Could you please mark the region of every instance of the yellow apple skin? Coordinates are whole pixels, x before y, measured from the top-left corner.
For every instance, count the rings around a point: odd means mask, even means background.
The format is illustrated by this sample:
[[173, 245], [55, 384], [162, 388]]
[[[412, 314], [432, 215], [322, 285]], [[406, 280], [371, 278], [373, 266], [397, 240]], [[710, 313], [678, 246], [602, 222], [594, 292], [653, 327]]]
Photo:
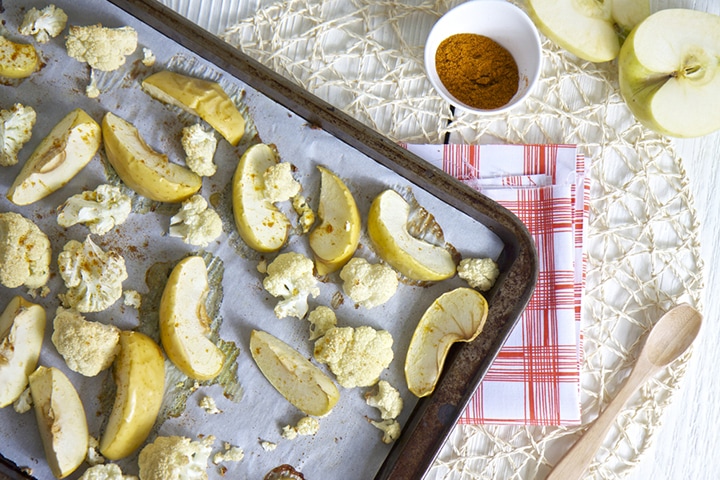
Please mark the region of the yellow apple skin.
[[396, 191], [386, 190], [377, 196], [372, 202], [368, 215], [368, 234], [379, 256], [394, 268], [410, 279], [420, 281], [439, 281], [452, 277], [456, 272], [456, 266], [451, 254], [447, 250], [411, 236], [406, 227], [410, 206]]
[[159, 100], [179, 107], [203, 119], [223, 136], [231, 145], [236, 146], [240, 141], [245, 131], [245, 120], [231, 99], [218, 83], [191, 77], [168, 71], [161, 71], [146, 78], [142, 83], [143, 89], [150, 95]]
[[423, 397], [432, 393], [442, 371], [447, 353], [452, 344], [458, 342], [469, 342], [475, 339], [483, 329], [488, 313], [488, 305], [483, 295], [471, 288], [461, 287], [446, 293], [437, 298], [422, 316], [412, 336], [405, 362], [405, 375], [409, 390], [418, 397]]
[[66, 376], [59, 370], [53, 367], [40, 366], [29, 377], [30, 390], [33, 401], [36, 418], [48, 465], [56, 478], [64, 478], [74, 472], [82, 463], [87, 455], [88, 447], [88, 430], [86, 416], [82, 402], [75, 388]]
[[339, 399], [340, 394], [333, 381], [323, 372], [292, 347], [266, 332], [254, 330], [251, 334], [250, 345], [251, 355], [265, 377], [281, 395], [297, 408], [308, 415], [319, 416], [328, 415]]
[[185, 374], [194, 379], [203, 381], [214, 378], [221, 372], [226, 355], [208, 339], [210, 319], [206, 311], [205, 302], [209, 289], [206, 265], [204, 260], [197, 256], [190, 256], [180, 261], [171, 272], [161, 298], [159, 314], [159, 324], [161, 343], [169, 359]]
[[265, 197], [263, 173], [271, 166], [279, 162], [279, 158], [275, 146], [270, 144], [255, 144], [246, 150], [239, 162], [232, 180], [232, 198], [234, 219], [240, 236], [247, 245], [258, 252], [273, 252], [279, 250], [287, 242], [290, 226], [290, 221], [282, 212]]
[[103, 118], [102, 127], [103, 142], [108, 159], [118, 175], [125, 184], [139, 194], [160, 202], [177, 203], [185, 200], [196, 193], [202, 187], [202, 179], [191, 170], [169, 161], [166, 155], [158, 153], [147, 145], [133, 125], [109, 111]]
[[14, 296], [0, 315], [0, 409], [13, 403], [22, 394], [28, 383], [28, 377], [36, 368], [42, 346], [46, 324], [46, 316], [44, 308], [28, 301], [19, 296]]
[[75, 109], [63, 118], [40, 143], [28, 159], [6, 194], [8, 199], [17, 205], [29, 205], [47, 196], [65, 185], [92, 160], [101, 145], [101, 129], [99, 124], [81, 109]]
[[321, 187], [318, 214], [321, 221], [309, 234], [309, 244], [314, 254], [316, 270], [319, 275], [326, 275], [339, 269], [352, 257], [357, 248], [360, 239], [361, 223], [360, 215], [355, 201], [352, 194], [342, 180], [325, 167], [318, 167], [321, 173]]
[[618, 58], [620, 92], [629, 108], [638, 121], [648, 128], [664, 135], [682, 138], [699, 137], [720, 129], [720, 66], [718, 62], [720, 55], [720, 36], [706, 33], [720, 31], [720, 16], [688, 9], [669, 9], [656, 12], [638, 25], [626, 39]]
[[159, 346], [149, 337], [139, 332], [123, 331], [120, 335], [120, 350], [114, 362], [113, 371], [116, 388], [116, 398], [104, 432], [99, 443], [100, 452], [109, 460], [118, 460], [131, 454], [143, 443], [149, 434], [156, 420], [163, 400], [165, 373], [164, 356]]
[[28, 77], [38, 69], [39, 60], [36, 50], [32, 44], [22, 44], [13, 42], [0, 35], [0, 76], [8, 78], [12, 78], [16, 79]]

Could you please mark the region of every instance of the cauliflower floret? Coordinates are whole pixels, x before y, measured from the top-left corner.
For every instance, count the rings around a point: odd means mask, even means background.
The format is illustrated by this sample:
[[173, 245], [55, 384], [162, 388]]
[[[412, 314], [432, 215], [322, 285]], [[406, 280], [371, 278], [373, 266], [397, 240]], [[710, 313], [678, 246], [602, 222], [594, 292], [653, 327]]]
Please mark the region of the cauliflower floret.
[[273, 451], [277, 448], [277, 444], [269, 441], [261, 441], [261, 447], [267, 452]]
[[384, 330], [376, 330], [369, 326], [361, 326], [357, 328], [347, 327], [331, 328], [325, 335], [315, 342], [314, 357], [318, 362], [327, 364], [335, 375], [339, 383], [346, 388], [373, 386], [377, 382], [382, 371], [389, 366], [393, 358], [393, 353], [392, 349], [393, 339], [390, 333]]
[[23, 35], [32, 35], [38, 43], [43, 44], [48, 42], [50, 38], [53, 38], [59, 35], [65, 27], [68, 18], [65, 12], [61, 9], [51, 4], [40, 10], [33, 7], [26, 13], [18, 32]]
[[69, 369], [91, 378], [110, 366], [119, 351], [119, 340], [120, 330], [115, 326], [87, 320], [77, 311], [58, 307], [53, 323], [53, 333], [51, 339], [57, 350], [64, 359]]
[[85, 91], [88, 98], [96, 98], [101, 94], [97, 81], [97, 76], [95, 72], [95, 69], [91, 69], [90, 76], [90, 83], [86, 87]]
[[143, 64], [147, 67], [151, 67], [155, 64], [156, 60], [156, 57], [150, 48], [144, 48], [142, 49], [143, 53], [143, 59], [141, 60]]
[[390, 383], [381, 379], [378, 383], [378, 388], [376, 393], [367, 392], [365, 396], [367, 405], [380, 409], [382, 420], [393, 419], [399, 416], [403, 407], [403, 401], [398, 390], [393, 387]]
[[213, 463], [217, 465], [218, 464], [224, 462], [239, 462], [243, 460], [244, 456], [244, 451], [240, 447], [234, 446], [227, 442], [224, 442], [224, 451], [218, 452], [213, 456]]
[[11, 166], [17, 164], [18, 160], [17, 155], [23, 146], [30, 140], [36, 119], [36, 111], [31, 107], [17, 103], [9, 110], [0, 110], [0, 166]]
[[181, 141], [186, 157], [186, 163], [189, 168], [199, 176], [211, 176], [215, 174], [217, 167], [213, 162], [218, 140], [213, 131], [204, 130], [200, 124], [195, 124], [191, 126], [183, 128]]
[[287, 440], [293, 440], [297, 438], [298, 434], [297, 430], [291, 425], [287, 425], [283, 427], [281, 434], [282, 438], [286, 439]]
[[128, 277], [124, 259], [119, 253], [113, 251], [105, 252], [92, 241], [89, 235], [82, 244], [74, 239], [67, 242], [62, 251], [58, 256], [58, 263], [60, 274], [69, 292], [59, 295], [65, 306], [73, 308], [83, 313], [103, 311], [109, 307], [122, 296], [122, 282]]
[[88, 450], [86, 456], [86, 462], [91, 466], [93, 466], [105, 463], [106, 460], [99, 451], [99, 443], [97, 439], [90, 434], [88, 437]]
[[49, 238], [32, 221], [19, 214], [11, 212], [0, 213], [0, 284], [10, 288], [18, 287], [23, 285], [31, 289], [39, 288], [45, 285], [49, 277], [52, 252]]
[[123, 304], [127, 306], [134, 308], [139, 311], [142, 304], [142, 298], [140, 293], [134, 290], [125, 290], [123, 293]]
[[287, 162], [280, 162], [269, 167], [263, 174], [265, 189], [265, 198], [272, 203], [286, 201], [297, 195], [301, 189], [300, 183], [295, 180], [292, 175], [292, 165]]
[[294, 252], [288, 252], [279, 255], [267, 267], [267, 276], [263, 282], [264, 288], [275, 297], [283, 297], [283, 300], [279, 301], [274, 310], [275, 315], [279, 318], [291, 316], [301, 319], [306, 315], [309, 307], [307, 299], [309, 294], [315, 297], [321, 292], [317, 286], [317, 280], [313, 274], [314, 262], [304, 255]]
[[319, 306], [309, 313], [308, 320], [310, 323], [310, 340], [312, 341], [321, 337], [330, 329], [336, 326], [337, 322], [337, 318], [333, 310], [325, 306]]
[[400, 424], [395, 420], [389, 419], [378, 422], [370, 420], [370, 423], [377, 428], [383, 431], [382, 442], [388, 444], [392, 443], [399, 438], [401, 431]]
[[136, 50], [138, 38], [136, 30], [128, 26], [117, 28], [108, 28], [98, 24], [87, 26], [70, 26], [66, 42], [66, 48], [69, 56], [81, 62], [86, 62], [92, 68], [103, 71], [113, 71], [125, 64], [126, 56], [131, 54]]
[[13, 403], [13, 407], [14, 411], [21, 414], [28, 412], [32, 408], [33, 404], [32, 398], [29, 387], [23, 391], [20, 395]]
[[396, 292], [399, 284], [396, 271], [386, 264], [371, 264], [363, 258], [353, 257], [341, 270], [340, 277], [343, 281], [343, 291], [356, 303], [366, 308], [372, 308], [388, 301]]
[[138, 477], [131, 475], [123, 475], [121, 468], [117, 465], [112, 463], [107, 464], [98, 464], [87, 469], [79, 479], [80, 480], [137, 480]]
[[154, 442], [145, 446], [140, 453], [138, 461], [140, 480], [169, 480], [173, 479], [194, 480], [204, 480], [208, 479], [207, 464], [215, 438], [211, 434], [198, 441], [192, 441], [188, 437], [176, 436], [158, 436]]
[[103, 184], [98, 186], [94, 191], [85, 191], [69, 198], [60, 207], [57, 219], [59, 225], [67, 228], [78, 223], [86, 224], [92, 234], [104, 235], [117, 225], [122, 224], [128, 217], [132, 208], [131, 198], [123, 193], [120, 188], [112, 185]]
[[201, 195], [197, 194], [182, 202], [181, 207], [177, 214], [170, 219], [169, 235], [173, 237], [180, 237], [187, 244], [205, 247], [212, 241], [219, 237], [222, 232], [222, 222], [220, 217], [215, 210], [209, 208], [206, 200]]
[[297, 423], [295, 427], [296, 432], [300, 435], [312, 435], [316, 434], [319, 430], [319, 422], [317, 418], [307, 416], [300, 419]]
[[457, 272], [459, 277], [467, 282], [471, 287], [482, 291], [486, 291], [492, 288], [500, 273], [498, 265], [491, 258], [467, 258], [461, 260], [457, 268]]
[[292, 199], [292, 204], [293, 208], [299, 217], [299, 224], [301, 227], [303, 233], [307, 233], [315, 222], [315, 214], [307, 203], [306, 199], [303, 195], [297, 194]]

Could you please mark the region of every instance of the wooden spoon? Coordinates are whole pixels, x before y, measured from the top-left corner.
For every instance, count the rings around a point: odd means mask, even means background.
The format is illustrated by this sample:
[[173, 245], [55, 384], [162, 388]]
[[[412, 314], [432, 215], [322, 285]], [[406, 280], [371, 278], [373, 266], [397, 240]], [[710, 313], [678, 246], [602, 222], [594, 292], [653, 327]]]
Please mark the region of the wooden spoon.
[[583, 435], [554, 467], [546, 480], [572, 480], [580, 478], [603, 443], [607, 433], [621, 410], [634, 393], [651, 377], [686, 351], [698, 334], [702, 319], [700, 313], [688, 305], [678, 305], [661, 317], [651, 331], [632, 371], [616, 396]]

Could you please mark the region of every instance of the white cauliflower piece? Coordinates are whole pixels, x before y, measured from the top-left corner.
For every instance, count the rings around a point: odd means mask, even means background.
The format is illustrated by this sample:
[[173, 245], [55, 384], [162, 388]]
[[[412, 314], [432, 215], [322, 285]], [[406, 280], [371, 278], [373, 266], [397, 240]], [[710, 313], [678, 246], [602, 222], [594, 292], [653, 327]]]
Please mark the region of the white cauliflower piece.
[[117, 464], [110, 463], [108, 464], [99, 464], [92, 466], [85, 471], [79, 480], [137, 480], [138, 477], [131, 475], [124, 475], [121, 469]]
[[371, 424], [383, 432], [382, 442], [388, 444], [392, 443], [399, 438], [401, 431], [400, 425], [397, 421], [392, 419], [388, 419], [379, 422], [370, 420]]
[[86, 456], [86, 462], [91, 466], [93, 466], [105, 463], [106, 460], [99, 451], [99, 444], [98, 439], [89, 434], [88, 439], [88, 450]]
[[51, 339], [57, 350], [64, 359], [68, 367], [72, 370], [88, 377], [93, 377], [110, 366], [120, 349], [119, 342], [120, 331], [116, 326], [87, 320], [78, 311], [58, 307], [53, 323], [53, 333]]
[[43, 44], [48, 42], [52, 38], [56, 37], [62, 32], [66, 25], [68, 18], [65, 12], [51, 4], [39, 11], [34, 7], [27, 11], [19, 28], [19, 33], [23, 35], [33, 36], [38, 43]]
[[376, 330], [369, 326], [361, 326], [357, 328], [348, 327], [332, 328], [322, 337], [315, 342], [314, 356], [317, 361], [328, 365], [340, 384], [346, 388], [371, 386], [378, 382], [379, 377], [383, 370], [389, 366], [393, 358], [393, 353], [392, 349], [393, 339], [390, 333], [384, 330]]
[[403, 401], [398, 390], [385, 380], [379, 380], [377, 391], [373, 393], [367, 392], [365, 396], [367, 405], [379, 409], [383, 420], [393, 419], [399, 416], [403, 407]]
[[92, 68], [103, 71], [113, 71], [125, 64], [127, 55], [131, 54], [137, 49], [138, 34], [134, 28], [127, 26], [116, 28], [110, 28], [104, 27], [100, 24], [86, 26], [70, 26], [68, 35], [66, 39], [66, 48], [69, 56], [81, 62], [85, 62]]
[[296, 432], [300, 435], [312, 435], [316, 434], [319, 430], [320, 425], [318, 419], [311, 417], [307, 416], [300, 419], [297, 423], [295, 427]]
[[298, 433], [294, 426], [290, 425], [285, 425], [282, 430], [281, 434], [282, 438], [286, 439], [287, 440], [293, 440], [297, 438], [298, 434]]
[[272, 203], [286, 201], [297, 195], [301, 189], [301, 184], [292, 177], [292, 165], [287, 162], [280, 162], [269, 167], [263, 174], [265, 188], [264, 192], [266, 199]]
[[143, 64], [147, 67], [152, 67], [155, 63], [156, 61], [156, 57], [152, 50], [148, 48], [144, 48], [142, 49], [143, 53], [143, 59], [141, 60]]
[[297, 194], [292, 199], [292, 204], [293, 208], [299, 217], [299, 224], [301, 227], [303, 233], [307, 233], [315, 222], [315, 213], [307, 203], [306, 199], [303, 195]]
[[267, 267], [267, 276], [263, 281], [263, 286], [272, 296], [284, 298], [274, 307], [274, 312], [278, 319], [292, 316], [301, 319], [306, 315], [309, 308], [307, 299], [309, 295], [316, 297], [321, 292], [317, 286], [317, 279], [313, 276], [314, 262], [302, 254], [293, 252], [279, 254]]
[[181, 143], [186, 156], [186, 163], [189, 168], [199, 176], [211, 176], [216, 173], [217, 167], [213, 162], [218, 140], [213, 131], [204, 130], [200, 124], [195, 124], [191, 126], [183, 128]]
[[399, 284], [396, 271], [385, 263], [371, 264], [364, 258], [354, 257], [341, 269], [340, 277], [343, 281], [343, 291], [356, 303], [366, 308], [371, 308], [386, 303], [396, 292]]
[[139, 310], [142, 304], [142, 298], [140, 293], [134, 290], [125, 290], [123, 293], [123, 304], [127, 306], [135, 308], [137, 310]]
[[29, 387], [23, 391], [20, 395], [13, 403], [13, 407], [14, 411], [21, 414], [28, 412], [32, 408], [33, 404], [32, 398]]
[[215, 210], [209, 207], [207, 202], [200, 194], [195, 194], [183, 202], [179, 211], [170, 220], [169, 235], [173, 237], [180, 237], [187, 244], [205, 247], [212, 241], [219, 237], [222, 232], [222, 222], [220, 217]]
[[188, 437], [176, 436], [158, 436], [154, 442], [147, 445], [141, 451], [138, 460], [140, 480], [169, 480], [173, 479], [192, 480], [204, 480], [208, 479], [207, 464], [215, 439], [214, 435], [209, 435], [198, 441], [192, 441]]
[[103, 311], [109, 307], [122, 296], [122, 282], [128, 277], [124, 259], [118, 252], [111, 251], [105, 252], [92, 241], [89, 235], [82, 244], [74, 239], [67, 242], [62, 251], [58, 256], [58, 263], [60, 274], [68, 290], [66, 294], [58, 295], [65, 306], [73, 308], [82, 313]]
[[0, 213], [0, 284], [10, 288], [15, 288], [23, 285], [31, 289], [39, 288], [45, 285], [48, 280], [50, 272], [50, 264], [52, 253], [49, 239], [32, 221], [14, 212]]
[[238, 462], [242, 461], [244, 457], [244, 453], [243, 449], [225, 442], [224, 445], [224, 451], [217, 452], [213, 457], [213, 463], [217, 465], [217, 464], [225, 462]]
[[336, 326], [337, 322], [337, 318], [334, 311], [330, 308], [326, 306], [317, 306], [308, 316], [308, 320], [310, 323], [310, 336], [309, 340], [313, 341], [321, 337], [330, 329]]
[[273, 451], [277, 448], [277, 444], [269, 441], [261, 441], [261, 447], [267, 452]]
[[457, 272], [459, 277], [467, 282], [471, 287], [482, 291], [486, 291], [492, 288], [500, 273], [498, 265], [490, 258], [467, 258], [461, 260], [457, 268]]
[[18, 163], [17, 154], [25, 144], [30, 140], [36, 119], [36, 111], [31, 107], [17, 103], [9, 110], [0, 109], [0, 166], [11, 166]]
[[101, 94], [100, 90], [98, 86], [96, 72], [95, 74], [95, 69], [91, 69], [90, 76], [90, 83], [86, 87], [85, 93], [88, 98], [96, 98]]
[[57, 220], [59, 225], [66, 228], [79, 223], [85, 224], [92, 234], [103, 235], [116, 226], [125, 222], [132, 210], [132, 199], [123, 193], [119, 187], [102, 183], [93, 191], [87, 191], [71, 196], [59, 208]]

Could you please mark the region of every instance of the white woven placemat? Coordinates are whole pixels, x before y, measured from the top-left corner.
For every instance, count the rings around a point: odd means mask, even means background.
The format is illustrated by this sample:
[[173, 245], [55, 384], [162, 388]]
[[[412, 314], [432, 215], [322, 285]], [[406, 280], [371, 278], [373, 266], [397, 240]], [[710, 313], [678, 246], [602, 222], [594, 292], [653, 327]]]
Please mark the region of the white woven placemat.
[[[669, 140], [645, 129], [634, 121], [618, 93], [615, 63], [597, 65], [581, 61], [545, 40], [543, 73], [539, 86], [523, 107], [504, 115], [484, 117], [461, 113], [454, 115], [426, 81], [422, 60], [423, 42], [434, 21], [460, 1], [427, 1], [295, 0], [243, 2], [228, 0], [195, 3], [188, 0], [163, 0], [168, 5], [226, 39], [230, 43], [392, 139], [418, 143], [441, 143], [448, 132], [455, 141], [471, 143], [577, 143], [586, 157], [591, 184], [590, 215], [586, 244], [588, 261], [582, 320], [585, 356], [581, 374], [583, 422], [590, 422], [615, 394], [628, 372], [650, 327], [658, 317], [676, 303], [685, 302], [700, 308], [703, 280], [696, 216], [682, 164]], [[585, 428], [458, 425], [433, 467], [429, 478], [478, 478], [519, 479], [542, 478]], [[664, 409], [683, 376], [687, 358], [682, 358], [649, 383], [628, 405], [590, 468], [590, 478], [619, 478], [637, 463], [653, 437]]]

